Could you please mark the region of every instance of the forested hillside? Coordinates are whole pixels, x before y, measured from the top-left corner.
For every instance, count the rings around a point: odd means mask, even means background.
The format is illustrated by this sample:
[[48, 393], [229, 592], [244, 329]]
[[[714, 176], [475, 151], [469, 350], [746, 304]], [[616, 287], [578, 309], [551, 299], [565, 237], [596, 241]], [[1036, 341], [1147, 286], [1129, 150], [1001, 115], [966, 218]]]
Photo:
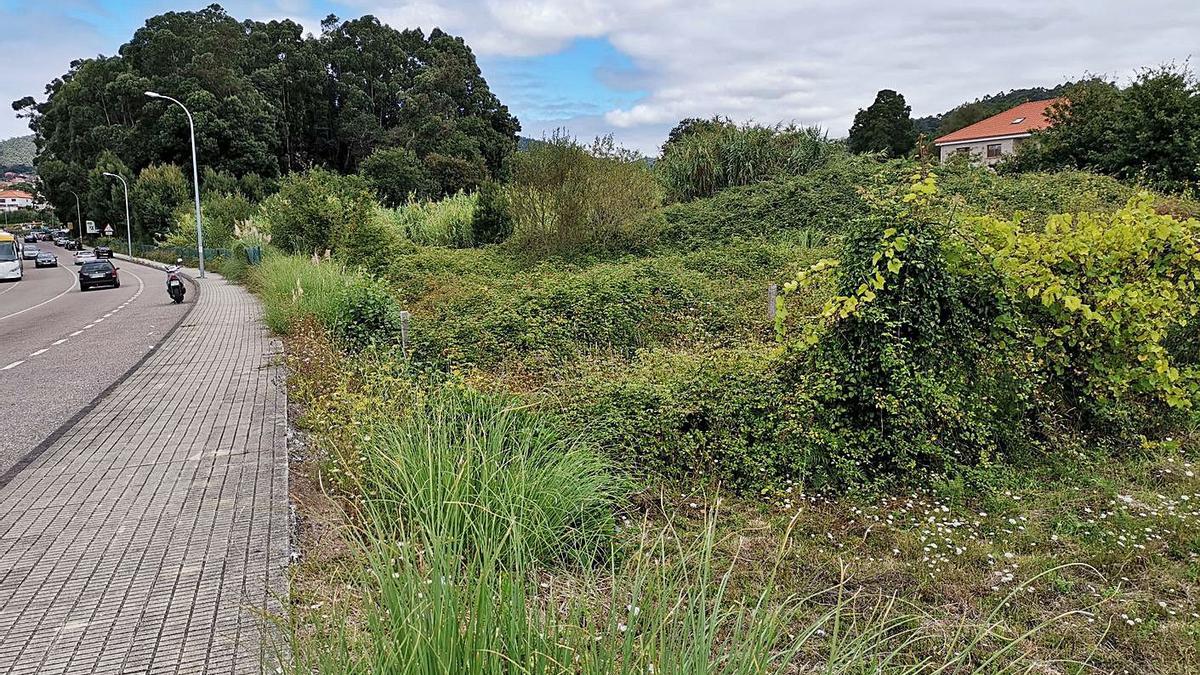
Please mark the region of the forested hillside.
[[35, 146], [33, 135], [26, 135], [0, 140], [0, 172], [9, 171], [26, 172], [32, 170], [34, 162]]

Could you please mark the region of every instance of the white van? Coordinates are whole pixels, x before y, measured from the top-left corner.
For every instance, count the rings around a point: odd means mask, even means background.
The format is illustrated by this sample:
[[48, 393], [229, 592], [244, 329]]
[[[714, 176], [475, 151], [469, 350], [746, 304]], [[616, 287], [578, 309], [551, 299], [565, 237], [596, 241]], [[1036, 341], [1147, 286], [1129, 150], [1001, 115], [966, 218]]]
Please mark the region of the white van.
[[23, 262], [20, 255], [20, 251], [16, 240], [11, 234], [0, 232], [0, 280], [21, 280], [23, 276]]

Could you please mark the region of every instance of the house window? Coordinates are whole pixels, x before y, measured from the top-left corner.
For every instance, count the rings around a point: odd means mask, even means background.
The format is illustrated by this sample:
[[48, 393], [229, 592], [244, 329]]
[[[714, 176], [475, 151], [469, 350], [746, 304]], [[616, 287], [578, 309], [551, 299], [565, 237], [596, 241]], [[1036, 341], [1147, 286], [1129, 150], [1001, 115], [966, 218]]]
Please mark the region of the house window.
[[998, 144], [988, 144], [986, 156], [989, 158], [996, 158], [1001, 157], [1002, 153], [1002, 148], [1001, 144], [997, 143]]

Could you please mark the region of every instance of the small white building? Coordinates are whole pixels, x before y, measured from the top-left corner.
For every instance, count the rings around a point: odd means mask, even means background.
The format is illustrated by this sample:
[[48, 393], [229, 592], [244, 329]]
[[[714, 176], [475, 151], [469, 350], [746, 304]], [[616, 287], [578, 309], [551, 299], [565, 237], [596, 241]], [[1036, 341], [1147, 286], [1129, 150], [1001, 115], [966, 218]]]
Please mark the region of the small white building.
[[35, 208], [35, 201], [34, 196], [26, 192], [15, 190], [4, 190], [0, 192], [0, 211], [7, 212], [15, 211], [19, 209]]
[[935, 139], [934, 144], [938, 148], [940, 160], [944, 162], [953, 156], [967, 154], [975, 161], [990, 165], [997, 163], [1007, 156], [1014, 154], [1019, 146], [1036, 131], [1047, 128], [1052, 124], [1045, 114], [1060, 99], [1050, 99], [1024, 103], [1006, 111]]

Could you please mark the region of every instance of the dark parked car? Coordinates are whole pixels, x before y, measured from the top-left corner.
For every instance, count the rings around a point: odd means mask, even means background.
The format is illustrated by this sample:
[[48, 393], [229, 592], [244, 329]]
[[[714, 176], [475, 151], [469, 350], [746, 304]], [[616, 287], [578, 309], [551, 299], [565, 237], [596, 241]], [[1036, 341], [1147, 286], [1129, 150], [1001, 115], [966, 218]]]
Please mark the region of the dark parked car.
[[35, 263], [35, 268], [50, 267], [57, 267], [58, 263], [57, 257], [54, 253], [47, 251], [43, 251], [38, 254]]
[[113, 251], [110, 247], [104, 246], [98, 246], [94, 248], [94, 252], [97, 258], [107, 258], [109, 259], [113, 258]]
[[29, 233], [24, 235], [23, 239], [24, 243], [36, 243], [37, 239], [36, 235], [32, 233]]
[[63, 245], [67, 250], [76, 250], [80, 248], [79, 242], [75, 240], [71, 239], [66, 239]]
[[96, 260], [83, 263], [79, 273], [79, 278], [81, 291], [86, 291], [90, 288], [97, 286], [111, 286], [118, 289], [120, 285], [118, 270], [109, 260]]

